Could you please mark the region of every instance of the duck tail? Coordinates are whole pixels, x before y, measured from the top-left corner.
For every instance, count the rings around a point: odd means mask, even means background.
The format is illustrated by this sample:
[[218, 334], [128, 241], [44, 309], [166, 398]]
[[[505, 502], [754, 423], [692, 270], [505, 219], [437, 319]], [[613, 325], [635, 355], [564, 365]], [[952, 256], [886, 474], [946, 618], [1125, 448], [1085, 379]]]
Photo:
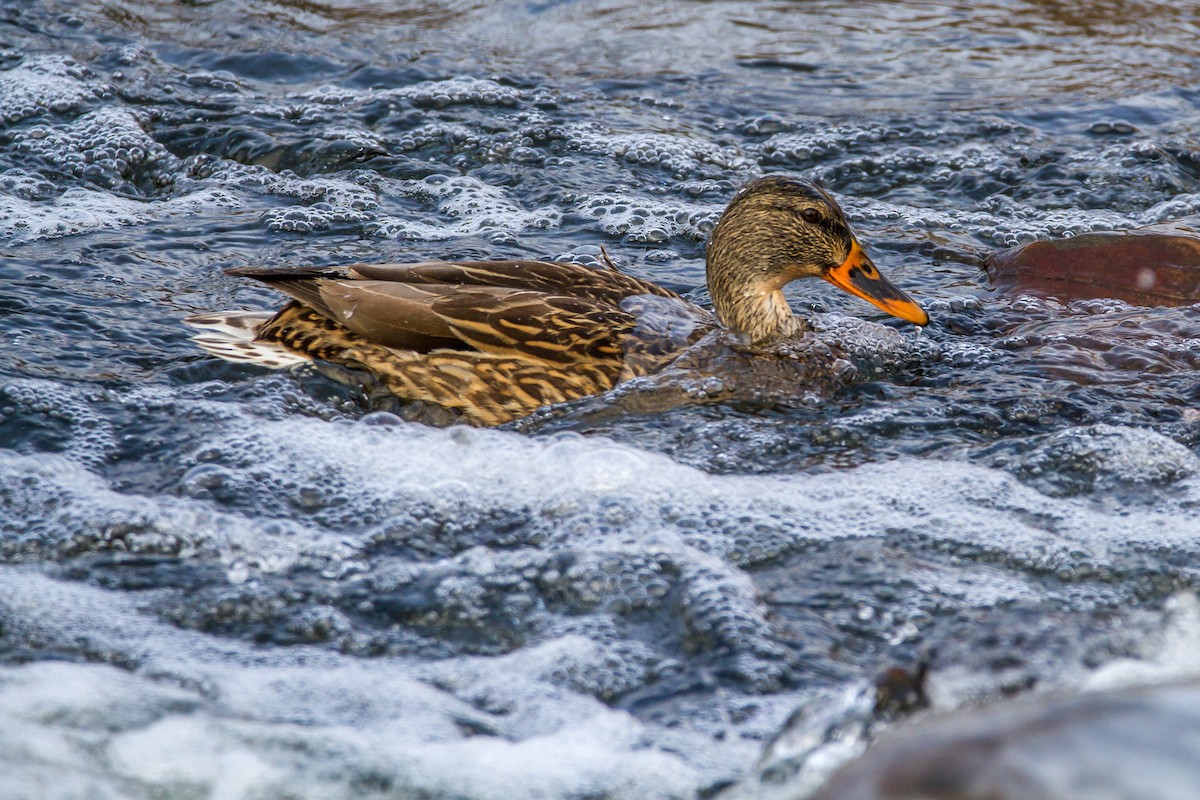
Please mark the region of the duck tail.
[[271, 368], [285, 368], [309, 362], [312, 358], [277, 342], [258, 340], [258, 336], [263, 326], [275, 317], [275, 313], [268, 311], [226, 311], [191, 316], [184, 319], [184, 324], [202, 331], [190, 339], [203, 349], [213, 355], [232, 362], [252, 363]]

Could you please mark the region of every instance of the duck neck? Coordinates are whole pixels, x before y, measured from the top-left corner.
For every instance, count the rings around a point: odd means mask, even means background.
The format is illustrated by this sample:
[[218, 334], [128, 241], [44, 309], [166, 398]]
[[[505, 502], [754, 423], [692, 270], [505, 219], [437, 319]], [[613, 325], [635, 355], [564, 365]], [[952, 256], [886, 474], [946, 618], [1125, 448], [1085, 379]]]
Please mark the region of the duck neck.
[[758, 287], [752, 287], [744, 293], [728, 298], [719, 303], [714, 294], [714, 308], [721, 323], [726, 327], [745, 334], [752, 342], [761, 342], [793, 335], [803, 330], [803, 324], [793, 313], [781, 289], [777, 288], [769, 290]]
[[765, 270], [748, 269], [743, 265], [734, 266], [726, 263], [721, 247], [710, 247], [706, 268], [708, 284], [715, 312], [722, 325], [745, 335], [754, 343], [794, 335], [806, 329], [805, 323], [794, 315], [781, 289], [789, 280], [776, 274], [772, 276]]

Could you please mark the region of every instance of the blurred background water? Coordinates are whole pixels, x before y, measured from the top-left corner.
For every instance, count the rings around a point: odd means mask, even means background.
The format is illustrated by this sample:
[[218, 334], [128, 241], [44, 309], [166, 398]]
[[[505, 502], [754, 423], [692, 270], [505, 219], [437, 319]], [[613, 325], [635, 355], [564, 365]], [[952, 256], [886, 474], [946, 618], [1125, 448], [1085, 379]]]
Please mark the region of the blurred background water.
[[[1103, 300], [1067, 302], [992, 293], [979, 266], [986, 251], [1041, 238], [1167, 222], [1200, 212], [1200, 13], [1192, 5], [1130, 0], [1101, 2], [428, 2], [245, 0], [70, 3], [45, 0], [0, 4], [0, 795], [16, 798], [270, 797], [655, 798], [802, 792], [883, 722], [870, 687], [885, 670], [929, 664], [931, 700], [943, 709], [1031, 689], [1072, 689], [1115, 657], [1154, 658], [1162, 641], [1164, 603], [1200, 578], [1200, 307], [1144, 308]], [[656, 414], [603, 397], [492, 432], [406, 423], [319, 372], [268, 373], [202, 355], [178, 320], [193, 312], [277, 304], [270, 290], [223, 276], [225, 267], [489, 257], [597, 258], [601, 245], [626, 269], [703, 301], [703, 241], [736, 186], [770, 170], [818, 178], [838, 196], [883, 271], [923, 301], [935, 322], [921, 333], [827, 287], [793, 286], [792, 305], [831, 331], [846, 330], [871, 377], [827, 400], [692, 405]]]

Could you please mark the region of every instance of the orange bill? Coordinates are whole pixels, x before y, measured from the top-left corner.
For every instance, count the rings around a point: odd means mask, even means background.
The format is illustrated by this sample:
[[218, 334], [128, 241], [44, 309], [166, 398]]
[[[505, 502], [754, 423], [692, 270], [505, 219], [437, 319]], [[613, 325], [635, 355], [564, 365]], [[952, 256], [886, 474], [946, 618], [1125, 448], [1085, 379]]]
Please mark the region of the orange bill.
[[892, 315], [918, 325], [926, 325], [929, 321], [928, 315], [914, 300], [883, 277], [858, 244], [854, 241], [849, 256], [842, 264], [826, 271], [822, 277], [829, 282], [849, 293], [864, 299]]

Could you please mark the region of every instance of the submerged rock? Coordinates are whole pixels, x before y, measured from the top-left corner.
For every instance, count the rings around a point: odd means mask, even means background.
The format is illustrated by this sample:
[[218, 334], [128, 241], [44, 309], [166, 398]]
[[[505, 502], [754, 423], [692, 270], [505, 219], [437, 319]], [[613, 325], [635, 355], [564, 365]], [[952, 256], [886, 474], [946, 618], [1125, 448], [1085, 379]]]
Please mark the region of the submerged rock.
[[952, 714], [901, 730], [889, 736], [838, 772], [811, 800], [1089, 800], [1118, 797], [1127, 800], [1191, 800], [1200, 786], [1200, 680], [1187, 683], [1050, 698], [1033, 697], [980, 710]]
[[1092, 232], [1066, 239], [1037, 241], [995, 253], [987, 258], [986, 267], [993, 285], [1002, 292], [1032, 294], [1067, 301], [1079, 299], [1112, 298], [1143, 306], [1182, 306], [1200, 302], [1200, 235], [1179, 225], [1120, 232]]

